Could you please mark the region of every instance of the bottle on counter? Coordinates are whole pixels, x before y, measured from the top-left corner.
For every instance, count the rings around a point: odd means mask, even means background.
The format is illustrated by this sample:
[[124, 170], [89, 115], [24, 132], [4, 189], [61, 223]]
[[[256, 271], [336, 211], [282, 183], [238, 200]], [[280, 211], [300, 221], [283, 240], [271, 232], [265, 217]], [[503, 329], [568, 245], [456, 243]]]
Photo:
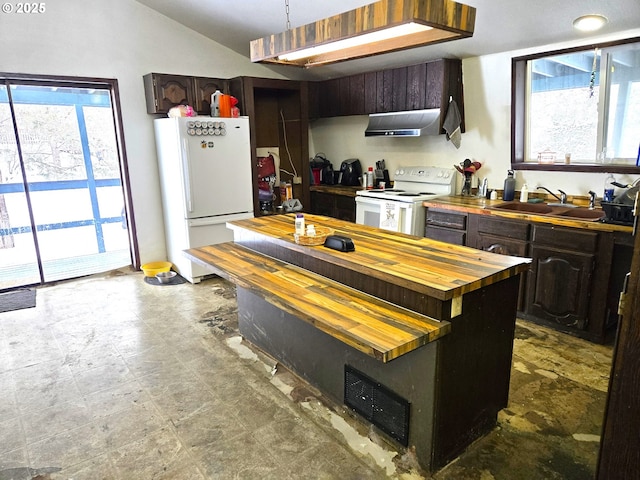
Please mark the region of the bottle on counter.
[[615, 178], [612, 174], [608, 174], [605, 180], [604, 184], [604, 188], [603, 201], [608, 202], [612, 202], [614, 197], [614, 186], [611, 182], [615, 182]]
[[514, 170], [508, 170], [508, 175], [504, 182], [503, 199], [505, 201], [510, 201], [514, 200], [515, 192], [515, 185]]
[[525, 203], [528, 201], [528, 188], [526, 182], [522, 187], [520, 193], [520, 202]]
[[295, 234], [298, 235], [304, 235], [305, 233], [305, 222], [304, 215], [300, 213], [298, 213], [297, 215], [296, 213], [295, 224]]
[[372, 189], [374, 188], [373, 183], [374, 185], [374, 176], [373, 167], [368, 167], [368, 169], [366, 173], [366, 189]]
[[216, 90], [211, 96], [211, 116], [214, 117], [220, 117], [220, 101], [222, 94], [219, 90]]

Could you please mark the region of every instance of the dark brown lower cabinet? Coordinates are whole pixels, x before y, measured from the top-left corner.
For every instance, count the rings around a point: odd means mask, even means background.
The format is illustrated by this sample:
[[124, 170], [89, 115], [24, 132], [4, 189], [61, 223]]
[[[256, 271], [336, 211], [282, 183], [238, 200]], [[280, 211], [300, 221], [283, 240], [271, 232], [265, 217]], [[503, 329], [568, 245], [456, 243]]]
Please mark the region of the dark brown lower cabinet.
[[518, 307], [520, 317], [599, 343], [604, 343], [612, 338], [617, 322], [617, 301], [624, 276], [630, 265], [630, 250], [627, 239], [630, 235], [577, 228], [565, 227], [523, 220], [501, 218], [489, 215], [469, 214], [467, 225], [467, 246], [505, 255], [528, 257], [532, 259], [530, 271], [521, 277]]
[[440, 210], [432, 208], [428, 208], [426, 213], [425, 232], [425, 237], [431, 239], [438, 240], [457, 245], [466, 245], [467, 227], [467, 214], [448, 211], [449, 210]]
[[[498, 254], [523, 257], [529, 256], [529, 242], [528, 244], [530, 226], [528, 222], [516, 221], [508, 219], [497, 218], [484, 215], [469, 215], [468, 241], [467, 245], [482, 250]], [[524, 310], [526, 282], [526, 274], [521, 274], [518, 301], [518, 311]]]
[[527, 284], [525, 317], [601, 343], [606, 340], [608, 317], [616, 314], [608, 309], [607, 300], [611, 278], [613, 251], [613, 234], [606, 232], [599, 232], [545, 225], [532, 225], [531, 250], [532, 263]]
[[584, 330], [588, 322], [589, 295], [592, 287], [592, 275], [595, 259], [595, 255], [569, 251], [560, 248], [531, 246], [532, 265], [527, 293], [527, 302], [526, 313], [568, 327]]
[[[309, 211], [314, 214], [322, 215], [340, 219], [346, 221], [355, 222], [356, 215], [355, 190], [349, 187], [321, 187], [313, 187], [310, 193], [311, 203]], [[328, 191], [317, 191], [324, 188]]]

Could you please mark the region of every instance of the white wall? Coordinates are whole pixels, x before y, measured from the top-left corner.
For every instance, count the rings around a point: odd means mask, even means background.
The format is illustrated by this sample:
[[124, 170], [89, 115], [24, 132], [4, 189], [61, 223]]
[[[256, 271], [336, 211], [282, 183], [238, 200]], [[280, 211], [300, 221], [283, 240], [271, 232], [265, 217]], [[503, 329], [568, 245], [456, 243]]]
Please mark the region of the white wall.
[[[116, 78], [119, 82], [124, 130], [141, 258], [142, 263], [166, 258], [162, 216], [152, 122], [153, 117], [146, 113], [142, 75], [152, 72], [221, 77], [245, 75], [276, 77], [272, 69], [251, 63], [248, 59], [132, 0], [58, 0], [46, 3], [47, 12], [37, 15], [0, 14], [0, 72]], [[510, 163], [510, 57], [530, 52], [511, 52], [503, 54], [463, 60], [467, 133], [463, 134], [462, 146], [458, 151], [442, 136], [425, 138], [395, 139], [365, 138], [366, 116], [319, 120], [312, 124], [310, 152], [325, 152], [337, 168], [345, 158], [358, 157], [367, 166], [384, 157], [392, 170], [399, 165], [416, 164], [450, 166], [467, 158], [479, 160], [484, 164], [479, 176], [487, 176], [491, 187], [500, 188]], [[583, 194], [590, 189], [601, 190], [604, 176], [596, 174], [553, 174], [518, 172], [518, 189], [524, 176], [530, 187], [540, 183], [554, 189], [560, 187], [570, 193]], [[618, 34], [616, 38], [639, 36], [640, 30]], [[556, 44], [539, 50], [561, 48]], [[591, 38], [588, 43], [604, 40]]]
[[[310, 124], [310, 153], [324, 152], [333, 163], [335, 168], [339, 168], [341, 161], [348, 158], [360, 158], [364, 168], [374, 165], [376, 160], [385, 159], [393, 179], [393, 171], [400, 165], [429, 165], [451, 167], [467, 158], [480, 161], [483, 165], [477, 176], [488, 179], [489, 187], [502, 189], [510, 162], [511, 59], [518, 56], [580, 45], [567, 43], [546, 46], [539, 48], [464, 59], [463, 64], [466, 133], [462, 135], [461, 148], [457, 149], [442, 135], [429, 137], [397, 138], [363, 137], [368, 120], [366, 116], [356, 116], [316, 120]], [[526, 182], [530, 190], [541, 184], [555, 191], [560, 188], [569, 194], [586, 196], [589, 190], [594, 190], [601, 198], [606, 174], [521, 171], [516, 171], [517, 190]], [[603, 37], [591, 37], [584, 44], [640, 36], [640, 29]], [[623, 183], [629, 183], [634, 180], [633, 176], [616, 174], [616, 178]], [[458, 175], [458, 193], [462, 185], [462, 176]]]
[[246, 58], [132, 0], [55, 0], [46, 3], [46, 12], [38, 15], [0, 14], [0, 72], [114, 78], [118, 80], [137, 232], [142, 263], [166, 258], [162, 213], [153, 130], [152, 116], [146, 113], [145, 99], [142, 76], [150, 72], [170, 73], [228, 78], [240, 75], [274, 77], [272, 70], [252, 63]]

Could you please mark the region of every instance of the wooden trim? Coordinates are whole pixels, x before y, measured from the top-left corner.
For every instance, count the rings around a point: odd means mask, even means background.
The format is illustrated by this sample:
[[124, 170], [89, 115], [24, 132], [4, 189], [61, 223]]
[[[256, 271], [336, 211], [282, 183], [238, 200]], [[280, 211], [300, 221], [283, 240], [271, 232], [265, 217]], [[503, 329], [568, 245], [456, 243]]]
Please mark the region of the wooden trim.
[[636, 174], [640, 173], [640, 168], [632, 165], [598, 164], [542, 164], [526, 162], [525, 146], [526, 122], [526, 74], [527, 62], [533, 60], [549, 56], [553, 56], [621, 45], [640, 42], [640, 37], [631, 38], [556, 50], [536, 53], [512, 58], [511, 131], [511, 169], [516, 170], [547, 171], [578, 172]]
[[[282, 32], [251, 41], [250, 46], [252, 62], [268, 62], [302, 66], [310, 66], [353, 59], [461, 38], [471, 37], [474, 31], [476, 10], [472, 7], [449, 0], [380, 0], [380, 1]], [[336, 52], [289, 62], [278, 60], [278, 56], [307, 48], [357, 36], [410, 22], [431, 26], [433, 29], [426, 32], [392, 39]]]
[[634, 251], [627, 291], [618, 328], [606, 405], [597, 467], [596, 478], [600, 480], [635, 478], [640, 467], [640, 457], [638, 453], [640, 446], [638, 434], [639, 422], [638, 411], [640, 407], [640, 350], [638, 346], [640, 339], [640, 236], [636, 235], [634, 241]]
[[14, 73], [0, 72], [0, 79], [8, 85], [12, 83], [18, 83], [26, 85], [57, 86], [61, 87], [92, 88], [100, 87], [109, 90], [114, 118], [114, 127], [116, 138], [124, 200], [128, 225], [130, 251], [132, 258], [132, 266], [136, 269], [140, 267], [140, 258], [135, 219], [131, 190], [128, 162], [125, 143], [119, 89], [117, 79], [106, 78], [51, 75]]

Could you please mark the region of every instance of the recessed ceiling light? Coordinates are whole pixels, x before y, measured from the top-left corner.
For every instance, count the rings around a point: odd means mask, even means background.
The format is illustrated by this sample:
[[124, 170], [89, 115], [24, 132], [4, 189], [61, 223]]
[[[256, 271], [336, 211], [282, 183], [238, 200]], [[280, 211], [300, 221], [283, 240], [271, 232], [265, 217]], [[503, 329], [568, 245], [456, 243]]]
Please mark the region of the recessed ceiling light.
[[576, 18], [573, 22], [573, 27], [581, 31], [595, 31], [603, 27], [609, 21], [605, 16], [597, 14], [589, 14], [591, 15], [586, 15]]

